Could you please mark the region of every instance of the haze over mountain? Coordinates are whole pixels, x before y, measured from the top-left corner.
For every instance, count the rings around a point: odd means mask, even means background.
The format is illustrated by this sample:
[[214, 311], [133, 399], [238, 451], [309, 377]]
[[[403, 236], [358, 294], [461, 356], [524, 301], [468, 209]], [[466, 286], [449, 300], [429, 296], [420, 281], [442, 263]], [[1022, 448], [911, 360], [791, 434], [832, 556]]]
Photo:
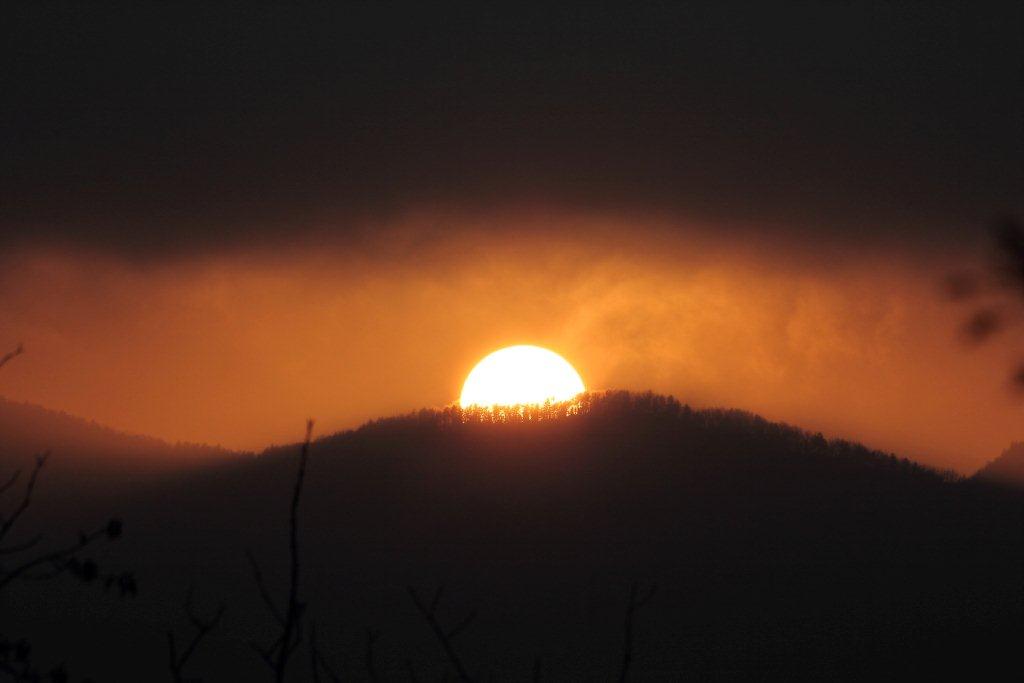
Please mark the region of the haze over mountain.
[[1024, 488], [1024, 442], [1015, 442], [1010, 445], [1000, 456], [987, 464], [974, 475], [975, 479], [988, 482], [1020, 488]]
[[304, 7], [212, 0], [201, 4], [9, 2], [0, 6], [4, 93], [13, 104], [0, 110], [0, 349], [23, 341], [32, 353], [4, 377], [3, 394], [163, 438], [255, 449], [287, 440], [307, 415], [319, 416], [328, 430], [350, 428], [375, 417], [450, 402], [473, 362], [501, 345], [528, 342], [555, 349], [577, 364], [588, 386], [669, 392], [697, 405], [729, 405], [918, 457], [936, 466], [971, 473], [1021, 433], [1019, 415], [998, 381], [1016, 359], [1002, 348], [965, 352], [956, 333], [963, 316], [937, 290], [949, 270], [982, 265], [991, 217], [1024, 214], [1020, 3], [1007, 0], [830, 3], [666, 2], [620, 5], [529, 3], [330, 3]]
[[[375, 421], [359, 429], [315, 440], [301, 509], [302, 593], [330, 661], [357, 680], [364, 679], [365, 628], [380, 630], [375, 657], [384, 681], [406, 675], [407, 662], [429, 679], [448, 665], [406, 594], [407, 585], [429, 594], [442, 581], [448, 588], [443, 606], [452, 621], [474, 608], [479, 616], [458, 642], [475, 676], [526, 679], [539, 653], [550, 678], [608, 677], [620, 658], [622, 609], [631, 581], [658, 585], [657, 597], [637, 615], [636, 675], [639, 680], [671, 680], [679, 671], [725, 679], [974, 670], [1003, 662], [1019, 629], [1020, 505], [1015, 496], [884, 453], [770, 422], [741, 411], [692, 409], [662, 395], [591, 395], [568, 416], [563, 406], [501, 416], [452, 408]], [[101, 595], [25, 586], [9, 598], [33, 610], [18, 613], [45, 656], [75, 662], [76, 670], [109, 680], [147, 679], [165, 675], [165, 629], [179, 622], [186, 588], [195, 583], [203, 606], [227, 600], [230, 612], [191, 667], [207, 677], [258, 677], [262, 666], [245, 642], [263, 637], [267, 623], [244, 554], [250, 549], [275, 589], [285, 577], [287, 510], [299, 446], [284, 446], [253, 457], [225, 458], [140, 488], [111, 486], [90, 505], [68, 509], [41, 484], [37, 505], [50, 507], [47, 520], [80, 520], [82, 509], [124, 517], [127, 536], [104, 557], [137, 571], [140, 589], [137, 599], [117, 603]]]
[[23, 683], [106, 681], [428, 681], [859, 680], [996, 680], [1019, 671], [1024, 628], [1024, 434], [1018, 390], [1024, 393], [1024, 168], [1021, 0], [573, 3], [531, 2], [129, 3], [14, 0], [0, 13], [0, 503], [0, 677]]
[[153, 437], [117, 431], [92, 421], [27, 403], [11, 401], [0, 396], [0, 471], [7, 472], [29, 467], [34, 455], [49, 454], [45, 475], [47, 486], [58, 486], [62, 495], [72, 495], [77, 497], [106, 496], [112, 490], [121, 490], [174, 473], [211, 465], [243, 455], [219, 447], [187, 443], [170, 443]]

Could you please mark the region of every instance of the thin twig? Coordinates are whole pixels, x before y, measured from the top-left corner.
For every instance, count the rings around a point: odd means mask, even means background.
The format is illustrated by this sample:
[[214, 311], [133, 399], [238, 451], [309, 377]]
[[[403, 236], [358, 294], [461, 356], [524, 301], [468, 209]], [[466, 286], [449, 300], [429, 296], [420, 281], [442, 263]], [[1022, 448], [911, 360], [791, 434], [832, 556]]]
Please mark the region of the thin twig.
[[290, 658], [302, 642], [302, 620], [305, 607], [299, 597], [300, 573], [300, 558], [298, 534], [298, 511], [303, 489], [312, 436], [313, 420], [307, 420], [305, 436], [300, 452], [299, 463], [289, 509], [289, 578], [287, 602], [284, 610], [279, 609], [266, 585], [261, 569], [251, 552], [246, 552], [261, 597], [271, 615], [282, 630], [269, 647], [255, 642], [249, 644], [273, 672], [275, 683], [283, 683]]
[[298, 509], [304, 483], [305, 473], [310, 447], [313, 425], [313, 420], [307, 420], [305, 439], [300, 454], [299, 465], [290, 506], [289, 525], [290, 575], [289, 596], [282, 636], [275, 665], [275, 676], [277, 683], [283, 683], [288, 660], [294, 648], [293, 638], [299, 626], [299, 621], [304, 605], [300, 602], [298, 594], [300, 567], [298, 539]]
[[285, 621], [283, 616], [277, 607], [266, 586], [262, 572], [253, 554], [250, 550], [246, 550], [245, 553], [250, 565], [259, 594], [271, 615], [279, 625], [283, 626]]
[[206, 636], [218, 626], [226, 609], [226, 605], [222, 603], [212, 618], [205, 619], [197, 615], [193, 608], [193, 601], [194, 587], [190, 587], [187, 594], [185, 604], [185, 611], [195, 632], [187, 647], [179, 654], [177, 650], [175, 635], [173, 631], [168, 631], [169, 666], [173, 681], [177, 683], [185, 683], [186, 679], [182, 678], [182, 670]]
[[[35, 465], [27, 483], [25, 489], [22, 499], [11, 515], [0, 524], [0, 541], [6, 536], [22, 514], [27, 510], [31, 503], [31, 500], [38, 478], [40, 472], [45, 465], [49, 457], [49, 453], [45, 453], [36, 456]], [[13, 482], [17, 477], [17, 473], [11, 480]]]
[[60, 563], [108, 533], [106, 526], [89, 534], [82, 533], [77, 543], [73, 545], [47, 553], [27, 561], [13, 569], [5, 572], [0, 577], [0, 590], [31, 570], [45, 564], [54, 564], [55, 575], [63, 572], [67, 568]]
[[14, 485], [19, 478], [21, 474], [21, 470], [16, 470], [11, 476], [7, 482], [0, 486], [0, 494], [5, 492]]
[[618, 680], [623, 683], [627, 680], [633, 657], [633, 624], [635, 612], [649, 602], [655, 594], [657, 587], [652, 585], [641, 596], [637, 582], [631, 584], [624, 623], [624, 643], [623, 656]]
[[19, 343], [17, 347], [13, 351], [9, 352], [0, 358], [0, 368], [1, 368], [14, 358], [24, 353], [24, 349], [23, 345]]
[[408, 591], [415, 605], [430, 627], [441, 645], [449, 661], [455, 670], [459, 679], [464, 682], [473, 681], [453, 646], [452, 640], [470, 625], [476, 616], [476, 612], [472, 612], [454, 627], [446, 630], [437, 620], [436, 612], [443, 590], [443, 585], [438, 588], [429, 606], [424, 604], [413, 587], [409, 586]]

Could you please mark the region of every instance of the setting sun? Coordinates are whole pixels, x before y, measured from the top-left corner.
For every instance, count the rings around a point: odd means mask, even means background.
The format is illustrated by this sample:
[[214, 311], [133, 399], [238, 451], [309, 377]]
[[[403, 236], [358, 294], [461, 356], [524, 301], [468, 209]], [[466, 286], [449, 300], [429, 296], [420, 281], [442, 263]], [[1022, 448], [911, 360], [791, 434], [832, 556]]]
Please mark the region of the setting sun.
[[462, 407], [477, 406], [489, 407], [498, 405], [541, 404], [547, 401], [566, 401], [585, 391], [585, 387], [580, 376], [570, 363], [553, 351], [532, 345], [518, 345], [501, 349], [490, 354], [480, 361], [469, 374], [464, 384], [459, 402]]

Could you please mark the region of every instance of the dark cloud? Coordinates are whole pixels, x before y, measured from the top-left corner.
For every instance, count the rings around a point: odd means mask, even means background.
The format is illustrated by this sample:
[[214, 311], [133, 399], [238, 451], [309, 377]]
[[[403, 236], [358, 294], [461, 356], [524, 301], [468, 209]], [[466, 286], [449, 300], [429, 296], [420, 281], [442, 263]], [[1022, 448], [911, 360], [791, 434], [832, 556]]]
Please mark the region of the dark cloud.
[[665, 3], [608, 10], [508, 5], [501, 8], [424, 3], [401, 8], [381, 3], [330, 3], [315, 9], [239, 4], [11, 3], [0, 16], [4, 61], [0, 118], [0, 230], [3, 245], [63, 242], [152, 256], [294, 240], [313, 227], [337, 232], [421, 205], [441, 204], [473, 209], [539, 203], [585, 208], [671, 212], [779, 224], [835, 225], [826, 237], [863, 236], [864, 226], [902, 226], [922, 242], [958, 240], [957, 231], [1002, 211], [1021, 210], [1021, 11], [1016, 3], [845, 3], [792, 7]]

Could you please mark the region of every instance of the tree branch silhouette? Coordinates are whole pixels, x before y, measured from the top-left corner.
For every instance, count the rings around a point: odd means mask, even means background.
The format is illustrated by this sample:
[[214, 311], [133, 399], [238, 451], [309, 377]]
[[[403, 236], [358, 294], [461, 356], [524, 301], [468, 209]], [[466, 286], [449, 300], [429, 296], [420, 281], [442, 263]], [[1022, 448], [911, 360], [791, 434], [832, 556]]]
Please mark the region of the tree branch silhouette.
[[634, 581], [631, 585], [629, 594], [624, 622], [624, 638], [623, 655], [618, 680], [623, 683], [627, 681], [633, 658], [634, 633], [633, 628], [635, 613], [652, 599], [658, 587], [652, 585], [641, 594], [638, 583]]
[[[0, 546], [0, 556], [9, 559], [10, 564], [0, 565], [0, 593], [17, 580], [49, 580], [67, 572], [84, 583], [99, 582], [108, 590], [116, 585], [122, 597], [136, 594], [137, 588], [134, 576], [127, 572], [103, 574], [94, 560], [80, 558], [80, 552], [101, 539], [114, 540], [122, 535], [122, 523], [117, 519], [110, 519], [105, 525], [90, 532], [79, 531], [77, 542], [31, 555], [27, 554], [42, 542], [43, 536], [38, 534], [20, 542]], [[0, 672], [17, 681], [39, 681], [48, 680], [54, 683], [65, 683], [69, 678], [63, 663], [43, 674], [32, 661], [30, 644], [24, 639], [13, 641], [0, 635]], [[0, 513], [0, 544], [14, 531], [33, 502], [40, 475], [50, 456], [45, 453], [37, 456], [19, 499], [9, 513]], [[22, 470], [16, 470], [0, 487], [0, 496], [9, 493], [21, 480]], [[0, 357], [0, 369], [24, 350], [20, 344], [15, 350]]]
[[455, 670], [459, 680], [466, 682], [472, 681], [452, 642], [454, 638], [466, 629], [476, 619], [476, 611], [471, 612], [453, 627], [447, 629], [442, 626], [437, 618], [437, 610], [443, 591], [443, 585], [438, 587], [429, 605], [424, 605], [414, 587], [409, 586], [408, 591], [417, 609], [426, 621], [441, 645], [449, 662]]
[[[96, 562], [91, 559], [81, 559], [80, 552], [103, 538], [112, 541], [122, 536], [123, 526], [119, 519], [112, 518], [103, 526], [90, 532], [79, 531], [77, 542], [25, 557], [27, 553], [42, 542], [43, 536], [39, 534], [17, 543], [0, 547], [0, 556], [11, 558], [12, 566], [0, 566], [0, 593], [17, 580], [49, 580], [66, 572], [84, 583], [101, 583], [106, 591], [116, 586], [121, 597], [137, 595], [137, 586], [134, 575], [128, 572], [102, 574]], [[34, 664], [31, 656], [32, 646], [23, 638], [15, 641], [0, 635], [0, 672], [17, 681], [66, 683], [69, 679], [66, 667], [62, 663], [43, 674]], [[49, 452], [36, 456], [35, 463], [19, 500], [9, 514], [0, 514], [0, 544], [16, 529], [23, 515], [32, 505], [39, 477], [49, 458]], [[0, 487], [0, 495], [6, 494], [20, 481], [22, 470], [16, 470]], [[0, 368], [25, 351], [20, 343], [14, 350], [0, 357]]]
[[266, 585], [257, 561], [251, 552], [247, 553], [259, 593], [268, 610], [281, 629], [276, 639], [267, 647], [255, 642], [249, 643], [272, 672], [276, 683], [283, 683], [290, 658], [302, 641], [302, 620], [305, 606], [299, 597], [300, 573], [301, 568], [298, 535], [298, 510], [303, 490], [314, 422], [307, 420], [305, 437], [300, 452], [299, 463], [289, 509], [289, 577], [287, 601], [284, 611], [278, 609]]
[[[0, 525], [0, 541], [1, 543], [19, 518], [28, 508], [31, 503], [32, 495], [35, 489], [39, 474], [49, 458], [49, 453], [44, 453], [36, 456], [34, 467], [30, 475], [21, 500], [9, 517], [4, 518]], [[21, 470], [15, 472], [10, 481], [12, 485], [20, 476]]]
[[205, 619], [201, 617], [193, 610], [194, 586], [189, 588], [186, 597], [184, 609], [189, 621], [195, 632], [187, 646], [179, 654], [174, 630], [168, 630], [168, 643], [169, 667], [174, 683], [198, 683], [201, 679], [183, 677], [182, 671], [201, 643], [219, 624], [226, 609], [226, 605], [222, 602], [211, 618]]
[[285, 622], [284, 617], [274, 601], [266, 585], [262, 572], [256, 559], [251, 551], [246, 550], [245, 554], [250, 564], [250, 567], [260, 596], [271, 615], [278, 624], [283, 627]]
[[14, 358], [24, 353], [24, 349], [23, 345], [19, 343], [15, 349], [7, 353], [0, 358], [0, 368], [1, 368]]
[[[947, 280], [946, 287], [949, 298], [955, 301], [974, 301], [973, 310], [967, 315], [962, 327], [963, 334], [968, 341], [975, 343], [987, 342], [1008, 327], [1009, 307], [1001, 293], [1007, 290], [1015, 297], [1024, 297], [1024, 225], [1016, 217], [1006, 216], [994, 221], [990, 229], [994, 256], [988, 277], [975, 273], [962, 273], [951, 275]], [[1011, 381], [1017, 389], [1024, 390], [1024, 362], [1011, 373]], [[1024, 298], [1018, 298], [1016, 303], [1024, 303]]]
[[[87, 582], [102, 577], [108, 589], [116, 582], [122, 595], [133, 594], [137, 591], [134, 578], [130, 573], [110, 574], [101, 577], [97, 566], [92, 560], [78, 560], [77, 554], [93, 543], [104, 538], [113, 541], [122, 535], [122, 522], [114, 517], [101, 527], [91, 532], [79, 532], [78, 540], [73, 544], [53, 549], [23, 560], [9, 568], [0, 566], [0, 591], [18, 579], [48, 579], [68, 571]], [[40, 474], [48, 460], [49, 454], [36, 456], [35, 464], [19, 501], [9, 515], [0, 516], [0, 541], [4, 540], [12, 531], [21, 517], [30, 507]], [[41, 542], [43, 536], [37, 535], [21, 543], [0, 548], [0, 555], [16, 555], [30, 550]], [[7, 490], [21, 477], [18, 470], [4, 486], [3, 491]], [[41, 573], [31, 573], [43, 566], [48, 570]]]
[[7, 482], [0, 486], [0, 494], [4, 493], [14, 485], [20, 477], [21, 470], [17, 470], [12, 473]]

